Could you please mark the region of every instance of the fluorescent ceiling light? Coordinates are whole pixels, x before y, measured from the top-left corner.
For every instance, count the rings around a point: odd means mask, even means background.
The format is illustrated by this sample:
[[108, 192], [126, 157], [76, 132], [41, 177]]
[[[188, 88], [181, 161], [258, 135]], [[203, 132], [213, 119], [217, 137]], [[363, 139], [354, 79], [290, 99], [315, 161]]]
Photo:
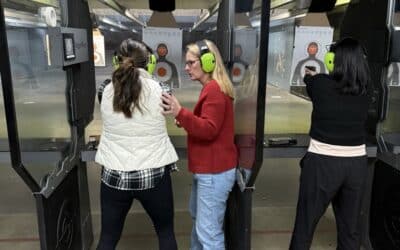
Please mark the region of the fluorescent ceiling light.
[[114, 22], [116, 21], [109, 19], [111, 18], [104, 17], [99, 18], [100, 21], [104, 23], [119, 29], [125, 30], [129, 30], [131, 29], [126, 26], [118, 22]]
[[11, 18], [6, 17], [5, 19], [6, 25], [13, 27], [29, 27], [33, 28], [37, 27], [44, 28], [48, 26], [45, 23], [41, 22], [35, 22], [27, 20], [23, 20]]
[[272, 9], [277, 8], [284, 5], [289, 4], [295, 1], [291, 0], [271, 0], [270, 7]]
[[124, 13], [126, 17], [127, 17], [137, 23], [144, 27], [146, 27], [146, 24], [144, 22], [140, 21], [138, 17], [131, 13], [130, 10], [126, 9], [125, 9]]
[[111, 29], [103, 25], [99, 25], [98, 28], [102, 30], [108, 30], [108, 31]]
[[[308, 10], [299, 10], [295, 11], [288, 11], [282, 12], [276, 15], [271, 15], [270, 20], [270, 22], [278, 21], [282, 21], [294, 19], [304, 17], [306, 16], [306, 11]], [[260, 20], [260, 16], [256, 17], [258, 18], [251, 18], [251, 26], [254, 28], [260, 27], [261, 24]]]
[[306, 15], [305, 11], [304, 13], [300, 13], [293, 15], [293, 12], [291, 12], [287, 11], [289, 12], [282, 13], [275, 16], [272, 16], [270, 20], [272, 21], [276, 20], [289, 19], [293, 19], [302, 17], [306, 16]]
[[337, 0], [335, 6], [343, 5], [346, 4], [350, 3], [350, 0]]
[[34, 28], [38, 27], [42, 28], [43, 27], [47, 27], [47, 24], [40, 18], [36, 15], [34, 15], [31, 13], [19, 11], [16, 11], [11, 9], [5, 8], [4, 11], [6, 25], [14, 27], [30, 27]]

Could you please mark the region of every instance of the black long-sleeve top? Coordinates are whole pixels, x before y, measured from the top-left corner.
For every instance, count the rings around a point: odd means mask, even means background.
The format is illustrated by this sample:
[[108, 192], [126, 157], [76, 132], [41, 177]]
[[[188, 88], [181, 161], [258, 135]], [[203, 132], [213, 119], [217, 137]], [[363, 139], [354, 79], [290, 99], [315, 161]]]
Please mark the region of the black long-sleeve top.
[[365, 144], [365, 124], [367, 119], [368, 105], [368, 99], [367, 95], [362, 95], [358, 96], [341, 94], [337, 88], [338, 83], [332, 79], [328, 74], [318, 74], [314, 76], [306, 75], [304, 81], [306, 84], [307, 92], [312, 101], [313, 107], [311, 122], [311, 126], [309, 134], [312, 138], [321, 142], [334, 145], [351, 146], [355, 146]]

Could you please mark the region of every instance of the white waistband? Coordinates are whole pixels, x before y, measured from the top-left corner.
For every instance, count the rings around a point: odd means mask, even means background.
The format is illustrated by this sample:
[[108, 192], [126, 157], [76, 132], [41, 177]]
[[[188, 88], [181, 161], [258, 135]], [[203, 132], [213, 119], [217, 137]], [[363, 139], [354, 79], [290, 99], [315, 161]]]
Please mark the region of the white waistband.
[[351, 157], [362, 156], [366, 155], [366, 145], [348, 146], [334, 145], [321, 142], [311, 138], [309, 146], [308, 151], [313, 153], [332, 156], [345, 157]]

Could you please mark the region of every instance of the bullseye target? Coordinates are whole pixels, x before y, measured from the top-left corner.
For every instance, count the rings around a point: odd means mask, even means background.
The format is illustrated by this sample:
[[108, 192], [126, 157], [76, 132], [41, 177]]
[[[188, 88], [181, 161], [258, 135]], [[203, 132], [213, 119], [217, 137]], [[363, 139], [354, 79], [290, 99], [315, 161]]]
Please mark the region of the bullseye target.
[[95, 64], [97, 64], [101, 63], [101, 58], [99, 54], [98, 56], [98, 52], [95, 51], [94, 54], [94, 60]]
[[172, 75], [172, 70], [171, 66], [167, 63], [163, 62], [158, 62], [156, 66], [155, 72], [154, 73], [157, 78], [161, 81], [165, 82], [171, 79]]
[[231, 72], [232, 81], [235, 83], [239, 83], [243, 80], [245, 73], [246, 70], [245, 65], [239, 62], [235, 62], [233, 65]]

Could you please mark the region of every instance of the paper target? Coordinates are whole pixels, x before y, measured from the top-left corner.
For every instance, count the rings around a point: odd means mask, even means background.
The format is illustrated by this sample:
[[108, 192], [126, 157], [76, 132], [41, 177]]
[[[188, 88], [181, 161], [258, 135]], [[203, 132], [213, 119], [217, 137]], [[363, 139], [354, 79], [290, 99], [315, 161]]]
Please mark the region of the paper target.
[[158, 62], [156, 66], [155, 73], [154, 73], [157, 78], [161, 81], [165, 82], [171, 79], [172, 75], [172, 70], [171, 66], [167, 63], [163, 62]]
[[244, 64], [243, 66], [243, 63], [237, 62], [236, 61], [233, 65], [231, 72], [232, 81], [235, 83], [239, 83], [243, 80], [245, 73], [246, 69]]
[[94, 60], [95, 64], [100, 64], [101, 62], [101, 57], [98, 52], [95, 51], [94, 54]]

